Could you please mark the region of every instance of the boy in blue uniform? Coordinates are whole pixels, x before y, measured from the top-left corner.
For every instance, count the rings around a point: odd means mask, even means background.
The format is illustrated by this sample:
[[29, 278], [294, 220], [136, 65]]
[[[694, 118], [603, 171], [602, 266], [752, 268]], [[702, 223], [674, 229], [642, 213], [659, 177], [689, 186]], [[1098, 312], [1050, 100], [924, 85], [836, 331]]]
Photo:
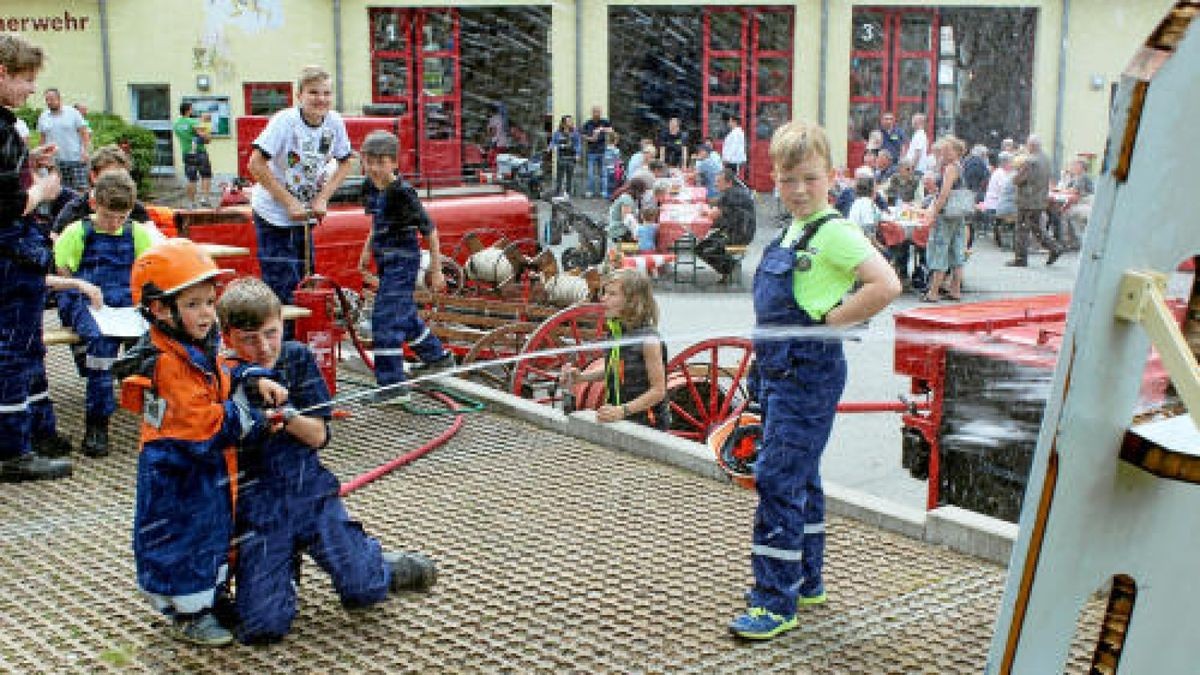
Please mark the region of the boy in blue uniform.
[[418, 234], [429, 244], [429, 286], [436, 292], [445, 292], [446, 282], [441, 269], [439, 240], [436, 228], [411, 185], [395, 175], [399, 142], [395, 135], [385, 131], [374, 131], [366, 137], [361, 147], [362, 160], [368, 179], [364, 186], [367, 212], [372, 215], [373, 225], [360, 257], [360, 269], [367, 279], [368, 254], [373, 255], [377, 268], [378, 284], [372, 317], [376, 382], [386, 388], [377, 392], [373, 402], [382, 405], [406, 402], [410, 395], [398, 386], [405, 381], [404, 360], [404, 343], [423, 361], [413, 369], [414, 374], [422, 375], [454, 367], [453, 357], [419, 317], [413, 296], [421, 261]]
[[300, 552], [307, 552], [329, 574], [344, 605], [360, 607], [380, 602], [392, 591], [429, 591], [437, 577], [433, 561], [420, 554], [386, 552], [348, 515], [339, 496], [339, 481], [321, 464], [317, 451], [328, 444], [330, 410], [328, 389], [307, 346], [294, 341], [282, 342], [281, 302], [263, 281], [244, 277], [229, 284], [216, 306], [227, 346], [240, 363], [270, 369], [289, 391], [289, 404], [284, 413], [284, 433], [273, 435], [260, 445], [244, 449], [239, 458], [242, 485], [237, 502], [238, 556], [236, 574], [236, 603], [239, 640], [250, 644], [280, 639], [288, 632], [297, 608], [295, 580]]
[[[151, 246], [153, 236], [145, 226], [129, 219], [136, 200], [136, 186], [125, 169], [116, 169], [98, 176], [95, 185], [96, 212], [67, 226], [54, 244], [55, 264], [61, 276], [74, 276], [101, 288], [106, 306], [116, 308], [133, 306], [129, 279], [134, 260]], [[81, 373], [87, 377], [86, 428], [81, 450], [85, 454], [96, 458], [109, 452], [108, 421], [116, 407], [111, 371], [120, 347], [120, 339], [102, 334], [84, 296], [76, 291], [61, 291], [58, 295], [59, 313], [63, 326], [73, 329], [83, 342], [74, 349]]]
[[[769, 151], [780, 196], [794, 220], [764, 252], [752, 286], [756, 319], [754, 350], [759, 381], [755, 385], [763, 416], [763, 438], [754, 469], [759, 501], [755, 516], [751, 551], [755, 585], [748, 595], [748, 610], [730, 623], [731, 632], [746, 639], [768, 639], [797, 626], [797, 607], [825, 602], [822, 572], [824, 545], [824, 499], [818, 467], [846, 380], [846, 361], [837, 335], [788, 334], [787, 329], [825, 324], [832, 327], [849, 326], [869, 319], [899, 295], [902, 288], [893, 270], [855, 224], [846, 220], [828, 203], [832, 171], [828, 139], [820, 126], [796, 120], [775, 131]], [[843, 298], [857, 280], [861, 289]]]
[[53, 167], [54, 146], [43, 146], [30, 153], [16, 127], [17, 118], [14, 112], [36, 88], [36, 79], [43, 62], [43, 51], [18, 35], [0, 33], [0, 282], [4, 283], [0, 299], [0, 482], [55, 479], [71, 474], [70, 460], [46, 458], [31, 447], [32, 406], [37, 406], [37, 397], [45, 399], [43, 359], [42, 321], [51, 253], [47, 229], [40, 227], [32, 216], [37, 205], [54, 200], [61, 190], [60, 176], [52, 170], [41, 176], [39, 169]]
[[265, 370], [242, 367], [233, 372], [218, 361], [219, 336], [216, 319], [216, 278], [222, 272], [194, 242], [173, 238], [151, 248], [134, 262], [130, 283], [133, 298], [151, 324], [149, 331], [122, 362], [122, 406], [141, 416], [141, 450], [139, 454], [133, 542], [138, 585], [154, 607], [173, 619], [173, 637], [204, 646], [230, 645], [233, 634], [220, 625], [212, 610], [218, 587], [225, 579], [233, 529], [233, 512], [239, 478], [236, 445], [251, 442], [272, 428], [260, 407], [282, 405], [288, 392], [266, 377]]

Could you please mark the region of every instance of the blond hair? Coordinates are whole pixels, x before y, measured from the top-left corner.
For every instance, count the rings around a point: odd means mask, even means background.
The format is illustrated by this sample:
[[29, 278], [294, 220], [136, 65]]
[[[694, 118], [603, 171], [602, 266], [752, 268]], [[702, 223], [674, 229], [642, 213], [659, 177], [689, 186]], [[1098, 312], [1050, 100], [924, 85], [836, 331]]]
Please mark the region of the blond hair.
[[795, 120], [784, 125], [777, 129], [772, 137], [769, 149], [770, 159], [777, 170], [790, 170], [809, 159], [815, 157], [824, 161], [826, 168], [832, 168], [830, 146], [827, 135], [821, 126], [802, 120]]
[[266, 283], [255, 277], [243, 277], [231, 281], [226, 287], [216, 305], [218, 320], [223, 331], [234, 329], [252, 331], [260, 329], [268, 320], [282, 317], [282, 307], [279, 298]]
[[36, 72], [42, 68], [44, 61], [44, 53], [41, 48], [33, 44], [20, 35], [9, 33], [0, 33], [0, 66], [4, 67], [10, 74]]
[[297, 81], [298, 92], [303, 92], [306, 86], [319, 82], [325, 82], [331, 80], [331, 74], [321, 66], [309, 65], [302, 68]]
[[106, 172], [97, 179], [94, 188], [95, 200], [97, 205], [113, 211], [131, 211], [136, 201], [136, 185], [127, 170], [120, 169]]
[[620, 285], [625, 302], [620, 315], [621, 322], [626, 328], [657, 327], [659, 312], [658, 306], [653, 294], [651, 281], [644, 273], [633, 269], [620, 269], [612, 272], [605, 278], [605, 285], [616, 283]]
[[961, 159], [967, 152], [967, 146], [965, 142], [953, 135], [947, 134], [939, 139], [935, 145], [947, 148], [951, 150]]

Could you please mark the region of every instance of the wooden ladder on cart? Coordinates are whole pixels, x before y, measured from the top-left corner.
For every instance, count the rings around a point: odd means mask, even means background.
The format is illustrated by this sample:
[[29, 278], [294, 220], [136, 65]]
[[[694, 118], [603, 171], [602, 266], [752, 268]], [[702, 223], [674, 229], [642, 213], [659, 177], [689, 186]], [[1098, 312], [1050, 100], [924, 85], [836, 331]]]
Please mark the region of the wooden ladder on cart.
[[[1099, 183], [1061, 352], [1034, 459], [1010, 571], [987, 666], [987, 673], [1062, 673], [1081, 610], [1097, 590], [1111, 589], [1092, 661], [1092, 673], [1197, 673], [1200, 655], [1195, 635], [1200, 603], [1200, 370], [1184, 333], [1200, 346], [1200, 284], [1193, 283], [1183, 331], [1162, 297], [1166, 274], [1200, 253], [1200, 216], [1195, 203], [1200, 177], [1194, 158], [1200, 143], [1200, 19], [1200, 1], [1178, 2], [1140, 50], [1124, 73], [1114, 105], [1104, 174]], [[1177, 394], [1188, 408], [1184, 414], [1147, 422], [1131, 420], [1151, 344], [1158, 350]]]

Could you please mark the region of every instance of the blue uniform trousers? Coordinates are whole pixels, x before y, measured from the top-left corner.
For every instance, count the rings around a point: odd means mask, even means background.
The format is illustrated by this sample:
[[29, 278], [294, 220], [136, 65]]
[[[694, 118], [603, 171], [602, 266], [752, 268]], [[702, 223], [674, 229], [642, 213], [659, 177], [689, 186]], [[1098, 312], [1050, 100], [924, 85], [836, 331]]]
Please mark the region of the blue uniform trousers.
[[[303, 277], [304, 273], [305, 247], [305, 227], [279, 227], [271, 224], [255, 212], [254, 219], [257, 236], [257, 251], [262, 279], [275, 293], [283, 304], [291, 304], [293, 300], [293, 292]], [[310, 240], [310, 260], [315, 261]]]
[[764, 418], [764, 434], [755, 468], [756, 484], [759, 496], [753, 531], [752, 566], [756, 581], [751, 604], [785, 616], [794, 614], [798, 595], [813, 596], [823, 590], [822, 570], [825, 544], [825, 502], [819, 471], [820, 460], [832, 429], [837, 403], [844, 389], [846, 368], [844, 360], [830, 360], [818, 379], [795, 373], [779, 379], [764, 378], [760, 395]]
[[[39, 402], [46, 391], [43, 359], [45, 351], [42, 339], [42, 315], [45, 304], [45, 272], [0, 256], [0, 286], [4, 289], [0, 296], [0, 460], [11, 459], [30, 452], [31, 425], [33, 418], [31, 411], [31, 399], [37, 394]], [[33, 388], [36, 380], [39, 384], [38, 389]]]
[[443, 345], [420, 318], [413, 297], [413, 293], [420, 264], [420, 250], [414, 248], [388, 249], [376, 253], [376, 262], [379, 272], [380, 284], [372, 314], [372, 329], [374, 348], [376, 378], [379, 385], [390, 385], [405, 381], [403, 347], [406, 342], [421, 360], [427, 362], [435, 361], [446, 354]]
[[115, 397], [111, 372], [111, 368], [117, 357], [121, 343], [120, 339], [106, 336], [101, 333], [88, 307], [88, 299], [76, 292], [59, 293], [59, 313], [63, 326], [72, 328], [82, 339], [82, 343], [73, 347], [80, 369], [80, 374], [87, 378], [86, 397], [86, 417], [90, 420], [103, 420], [111, 416], [115, 410]]
[[339, 484], [333, 474], [319, 464], [317, 453], [294, 442], [274, 439], [257, 459], [244, 455], [243, 467], [247, 481], [239, 489], [238, 510], [239, 539], [236, 604], [240, 623], [238, 635], [245, 642], [269, 641], [285, 636], [297, 611], [296, 579], [300, 552], [307, 552], [330, 577], [343, 604], [360, 607], [382, 601], [388, 594], [391, 570], [383, 563], [381, 544], [366, 534], [360, 524], [350, 519], [338, 494]]

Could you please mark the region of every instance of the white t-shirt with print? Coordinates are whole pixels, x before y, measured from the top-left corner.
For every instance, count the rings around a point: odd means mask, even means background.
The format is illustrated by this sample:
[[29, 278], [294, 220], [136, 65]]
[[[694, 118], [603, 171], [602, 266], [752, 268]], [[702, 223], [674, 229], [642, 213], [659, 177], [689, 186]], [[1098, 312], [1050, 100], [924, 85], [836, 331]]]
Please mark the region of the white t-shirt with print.
[[[291, 107], [275, 114], [252, 145], [268, 156], [268, 165], [280, 184], [305, 205], [319, 193], [326, 177], [322, 170], [330, 160], [345, 160], [351, 156], [351, 146], [344, 122], [337, 112], [329, 111], [319, 126], [310, 126], [302, 117], [298, 107]], [[272, 225], [283, 227], [303, 226], [303, 222], [290, 220], [285, 205], [278, 202], [262, 184], [254, 186], [251, 202], [254, 211]]]

